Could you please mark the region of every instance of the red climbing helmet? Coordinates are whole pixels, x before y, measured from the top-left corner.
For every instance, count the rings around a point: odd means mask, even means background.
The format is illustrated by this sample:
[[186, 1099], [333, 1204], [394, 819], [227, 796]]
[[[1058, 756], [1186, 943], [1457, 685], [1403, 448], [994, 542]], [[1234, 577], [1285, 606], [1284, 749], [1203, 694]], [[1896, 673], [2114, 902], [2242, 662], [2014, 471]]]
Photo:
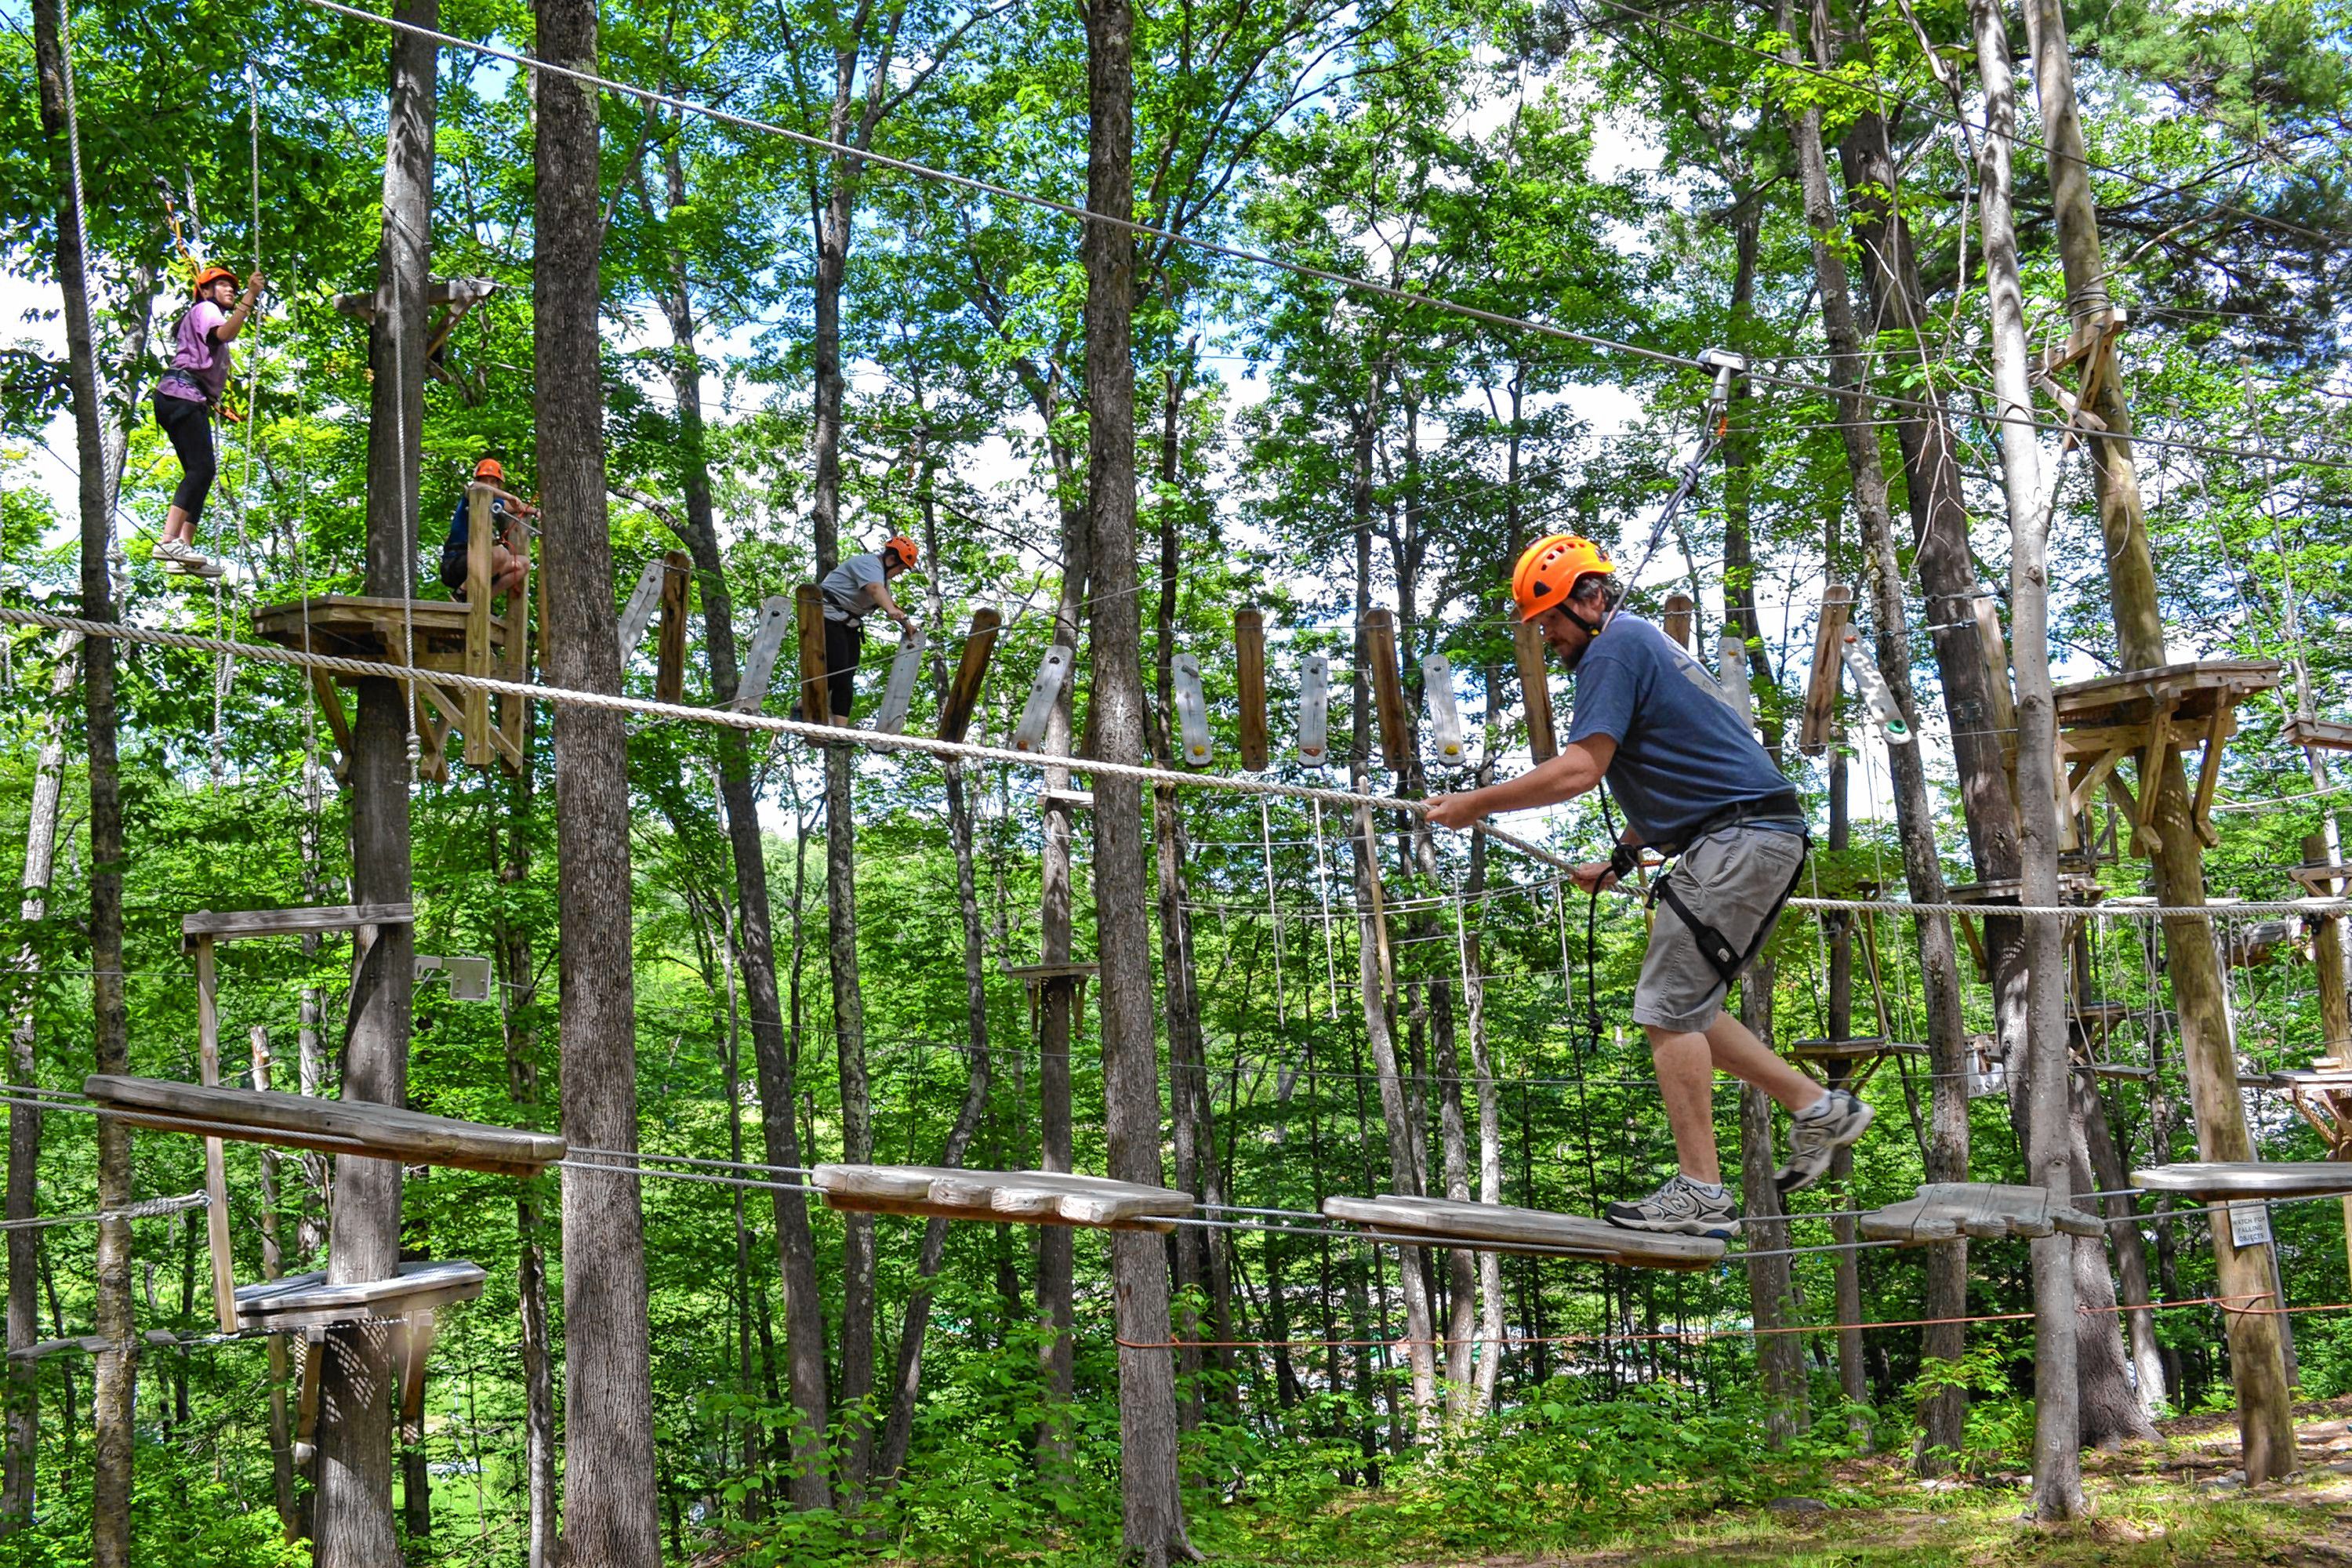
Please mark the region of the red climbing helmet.
[[903, 569], [911, 569], [917, 563], [919, 552], [916, 543], [911, 538], [898, 534], [887, 541], [879, 553], [895, 556]]
[[199, 270], [192, 284], [192, 294], [201, 298], [213, 282], [226, 280], [234, 285], [236, 280], [235, 273], [228, 268], [217, 266], [208, 266]]
[[478, 461], [474, 471], [474, 479], [488, 479], [502, 482], [505, 477], [502, 466], [499, 460], [493, 458], [485, 457]]
[[1512, 593], [1522, 621], [1532, 621], [1545, 611], [1565, 603], [1580, 579], [1593, 574], [1607, 575], [1613, 572], [1613, 565], [1601, 547], [1576, 534], [1556, 533], [1537, 540], [1523, 552], [1513, 573]]

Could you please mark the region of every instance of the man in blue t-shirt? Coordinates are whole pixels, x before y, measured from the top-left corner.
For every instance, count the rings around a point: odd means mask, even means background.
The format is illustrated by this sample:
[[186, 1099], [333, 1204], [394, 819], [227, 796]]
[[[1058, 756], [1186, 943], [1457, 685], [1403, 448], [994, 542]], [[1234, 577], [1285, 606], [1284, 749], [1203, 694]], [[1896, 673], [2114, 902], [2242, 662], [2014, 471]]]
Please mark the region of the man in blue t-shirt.
[[1661, 901], [1635, 991], [1633, 1016], [1647, 1034], [1678, 1156], [1679, 1172], [1647, 1199], [1608, 1205], [1606, 1219], [1625, 1228], [1725, 1236], [1738, 1226], [1738, 1205], [1721, 1181], [1711, 1101], [1713, 1070], [1723, 1070], [1766, 1092], [1793, 1116], [1790, 1158], [1776, 1180], [1784, 1194], [1817, 1181], [1836, 1150], [1860, 1139], [1874, 1112], [1852, 1093], [1823, 1089], [1779, 1058], [1723, 1005], [1732, 983], [1761, 949], [1802, 868], [1808, 842], [1800, 800], [1705, 668], [1657, 627], [1624, 612], [1608, 556], [1588, 540], [1557, 533], [1530, 545], [1515, 570], [1513, 590], [1522, 620], [1532, 621], [1575, 675], [1575, 701], [1568, 738], [1559, 754], [1510, 781], [1429, 802], [1430, 821], [1460, 829], [1488, 815], [1558, 804], [1607, 783], [1628, 820], [1612, 858], [1577, 868], [1577, 885], [1593, 894], [1633, 874], [1644, 844], [1677, 858], [1654, 892]]

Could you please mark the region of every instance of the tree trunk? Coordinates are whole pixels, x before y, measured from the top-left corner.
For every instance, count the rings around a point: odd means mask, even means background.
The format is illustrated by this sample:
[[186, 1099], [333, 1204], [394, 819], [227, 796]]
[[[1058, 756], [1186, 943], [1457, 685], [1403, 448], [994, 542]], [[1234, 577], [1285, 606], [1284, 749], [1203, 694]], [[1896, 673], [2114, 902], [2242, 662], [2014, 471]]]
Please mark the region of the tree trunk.
[[[940, 1163], [951, 1167], [961, 1164], [989, 1102], [992, 1076], [984, 980], [984, 945], [972, 849], [973, 818], [961, 766], [951, 762], [946, 768], [950, 835], [956, 860], [966, 998], [968, 1094], [946, 1139]], [[895, 1485], [906, 1461], [919, 1391], [923, 1347], [934, 1300], [929, 1285], [942, 1268], [949, 1222], [935, 1217], [927, 1220], [918, 1256], [915, 1287], [906, 1302], [898, 1341], [892, 1401], [871, 1482], [877, 1490]], [[936, 528], [930, 528], [926, 542], [937, 562]]]
[[[1132, 235], [1097, 220], [1086, 225], [1082, 247], [1088, 287], [1085, 313], [1088, 435], [1088, 513], [1096, 576], [1092, 636], [1092, 728], [1097, 754], [1106, 761], [1139, 763], [1145, 755], [1137, 557], [1131, 308], [1136, 287]], [[1094, 870], [1098, 926], [1108, 1163], [1113, 1179], [1160, 1184], [1161, 1108], [1152, 1007], [1147, 883], [1139, 784], [1131, 779], [1098, 774], [1095, 778], [1097, 849]], [[1150, 1568], [1194, 1555], [1186, 1533], [1178, 1471], [1172, 1357], [1165, 1350], [1121, 1348], [1118, 1352], [1124, 1552]], [[1089, 213], [1129, 220], [1132, 210], [1133, 17], [1129, 0], [1087, 0]], [[1159, 1238], [1147, 1232], [1114, 1232], [1110, 1242], [1118, 1334], [1123, 1341], [1156, 1343], [1171, 1338], [1166, 1259]]]
[[[370, 327], [371, 400], [367, 486], [366, 594], [396, 600], [412, 595], [422, 442], [425, 338], [436, 111], [436, 49], [430, 40], [403, 34], [394, 39], [376, 309]], [[316, 1455], [315, 1556], [321, 1568], [359, 1568], [400, 1561], [391, 1501], [394, 1382], [388, 1339], [348, 1329], [331, 1331], [324, 1344]], [[396, 681], [362, 680], [350, 760], [352, 896], [356, 902], [407, 902], [411, 898], [408, 737], [410, 693]], [[412, 1010], [414, 930], [404, 922], [362, 931], [354, 944], [355, 973], [343, 1046], [342, 1099], [403, 1104]], [[331, 1284], [373, 1280], [392, 1276], [399, 1261], [402, 1171], [398, 1162], [337, 1156], [327, 1269]], [[438, 26], [437, 0], [415, 0], [397, 14], [418, 27]]]
[[[74, 195], [58, 210], [54, 261], [63, 297], [78, 464], [81, 615], [96, 621], [114, 618], [107, 547], [110, 535], [87, 263], [86, 218], [78, 178], [68, 167], [68, 37], [62, 0], [42, 0], [33, 9], [41, 119], [56, 184]], [[94, 1066], [100, 1074], [128, 1071], [128, 1023], [122, 980], [121, 868], [124, 857], [117, 738], [114, 647], [100, 637], [86, 648], [83, 681], [89, 804], [89, 963], [92, 988]], [[109, 1345], [97, 1355], [94, 1373], [92, 1501], [94, 1568], [127, 1568], [130, 1554], [135, 1366], [133, 1347], [130, 1223], [119, 1217], [98, 1226], [93, 1328]], [[100, 1209], [118, 1209], [132, 1197], [131, 1138], [127, 1123], [101, 1117], [97, 1124], [97, 1199]]]
[[[1760, 1090], [1743, 1085], [1739, 1094], [1744, 1207], [1743, 1237], [1750, 1254], [1774, 1253], [1790, 1245], [1776, 1182], [1771, 1100]], [[1810, 1424], [1802, 1337], [1788, 1333], [1763, 1333], [1756, 1341], [1756, 1354], [1767, 1404], [1767, 1433], [1775, 1448]], [[1793, 1325], [1799, 1316], [1790, 1257], [1754, 1257], [1747, 1265], [1752, 1318], [1759, 1331]], [[1761, 957], [1740, 979], [1740, 1012], [1743, 1022], [1769, 1046], [1773, 1039], [1771, 959]]]
[[[537, 414], [545, 510], [548, 674], [553, 685], [617, 693], [620, 682], [604, 456], [599, 270], [602, 251], [597, 95], [572, 82], [540, 79], [535, 273]], [[573, 1562], [655, 1568], [661, 1553], [642, 1207], [635, 1169], [572, 1171], [562, 1180], [566, 1505], [559, 1551]], [[555, 714], [562, 1129], [569, 1144], [634, 1155], [636, 1146], [630, 818], [625, 722], [617, 711], [568, 708]], [[593, 0], [547, 0], [537, 11], [541, 55], [579, 70], [596, 69], [599, 29]]]
[[[1821, 139], [1821, 110], [1811, 105], [1790, 115], [1828, 342], [1840, 391], [1837, 404], [1875, 611], [1875, 649], [1880, 673], [1907, 718], [1915, 714], [1900, 567], [1867, 395], [1865, 353], [1843, 252], [1834, 241], [1839, 226]], [[1965, 1181], [1967, 1158], [1965, 1079], [1968, 1058], [1957, 958], [1948, 916], [1928, 914], [1917, 922], [1932, 1074], [1938, 1089], [1929, 1157], [1931, 1181]], [[1914, 902], [1943, 903], [1946, 894], [1918, 743], [1888, 746], [1907, 889]], [[1925, 1316], [1942, 1318], [1963, 1315], [1967, 1276], [1965, 1243], [1932, 1248]], [[1927, 1448], [1958, 1450], [1960, 1413], [1957, 1395], [1929, 1401]], [[1951, 1357], [1960, 1353], [1959, 1325], [1940, 1324], [1927, 1330], [1922, 1349], [1930, 1356]], [[1782, 31], [1794, 37], [1789, 0], [1779, 0], [1778, 16]], [[1782, 51], [1788, 64], [1801, 63], [1793, 42]]]
[[[2063, 11], [2054, 0], [2027, 0], [2025, 6], [2071, 321], [2079, 326], [2106, 308], [2105, 268], [2075, 98]], [[2208, 920], [2192, 915], [2166, 920], [2163, 931], [2202, 1161], [2231, 1162], [2252, 1159], [2230, 1037], [2227, 998]], [[2162, 666], [2167, 653], [2151, 552], [2131, 445], [2132, 423], [2117, 374], [2102, 377], [2091, 404], [2105, 432], [2090, 439], [2121, 663], [2128, 669]], [[2295, 1468], [2296, 1453], [2278, 1316], [2253, 1312], [2225, 1314], [2232, 1381], [2237, 1390], [2244, 1469], [2251, 1483], [2273, 1479]], [[2168, 750], [2163, 766], [2139, 785], [2157, 792], [2156, 896], [2168, 907], [2204, 904], [2200, 845], [2191, 821], [2187, 780], [2178, 752]], [[2240, 1300], [2266, 1300], [2274, 1289], [2273, 1258], [2267, 1243], [2239, 1247], [2224, 1225], [2211, 1227], [2220, 1295]], [[2021, 795], [2026, 794], [2022, 750], [2032, 743], [2021, 724]]]
[[[713, 731], [718, 758], [719, 795], [730, 844], [736, 898], [736, 961], [750, 1021], [766, 1161], [794, 1169], [801, 1164], [800, 1139], [791, 1111], [795, 1097], [796, 1065], [790, 1057], [776, 967], [772, 913], [749, 749], [742, 731], [722, 728]], [[740, 668], [730, 595], [716, 521], [701, 387], [698, 319], [682, 261], [674, 254], [659, 287], [673, 341], [669, 371], [682, 436], [677, 450], [682, 514], [664, 513], [694, 563], [714, 705], [725, 706], [739, 689]], [[795, 1507], [805, 1510], [830, 1507], [831, 1489], [824, 1460], [828, 1406], [825, 1328], [805, 1193], [780, 1188], [772, 1194], [785, 1301], [789, 1398], [797, 1416], [787, 1495]], [[668, 205], [674, 211], [689, 198], [677, 142], [665, 143], [664, 168]]]
[[[556, 1521], [556, 1476], [552, 1355], [547, 1309], [544, 1178], [520, 1182], [516, 1190], [517, 1279], [520, 1373], [523, 1389], [523, 1488], [526, 1502], [526, 1568], [549, 1568]], [[509, 921], [501, 910], [493, 921], [493, 957], [500, 986], [501, 1030], [509, 1099], [522, 1125], [539, 1125], [541, 1101], [537, 1031], [528, 1015], [537, 1008], [537, 969], [530, 931]], [[527, 881], [530, 868], [531, 775], [527, 770], [511, 786], [499, 876], [502, 884], [518, 888]]]
[[[1483, 949], [1488, 839], [1482, 826], [1473, 826], [1465, 898], [1480, 916], [1467, 932], [1465, 999], [1475, 1087], [1479, 1152], [1478, 1202], [1499, 1205], [1504, 1202], [1501, 1144], [1501, 1108], [1486, 1022]], [[1482, 1251], [1477, 1259], [1481, 1309], [1478, 1328], [1480, 1342], [1471, 1413], [1474, 1418], [1487, 1415], [1494, 1406], [1506, 1336], [1506, 1301], [1500, 1253]], [[1486, 685], [1490, 695], [1498, 688], [1495, 670], [1489, 670]], [[1480, 786], [1491, 782], [1491, 766], [1481, 764]]]
[[[7, 1235], [7, 1389], [5, 1479], [0, 1479], [0, 1536], [15, 1532], [34, 1518], [40, 1428], [37, 1362], [21, 1353], [40, 1337], [37, 1318], [39, 1231], [36, 1225], [41, 1116], [37, 1108], [19, 1101], [9, 1106], [5, 1216], [13, 1227]], [[43, 922], [54, 867], [63, 776], [62, 712], [75, 683], [79, 635], [69, 633], [50, 683], [50, 709], [44, 723], [28, 817], [20, 918], [27, 929]], [[23, 990], [8, 1045], [13, 1082], [28, 1087], [37, 1083], [38, 998], [42, 961], [29, 931], [19, 952], [16, 983]]]

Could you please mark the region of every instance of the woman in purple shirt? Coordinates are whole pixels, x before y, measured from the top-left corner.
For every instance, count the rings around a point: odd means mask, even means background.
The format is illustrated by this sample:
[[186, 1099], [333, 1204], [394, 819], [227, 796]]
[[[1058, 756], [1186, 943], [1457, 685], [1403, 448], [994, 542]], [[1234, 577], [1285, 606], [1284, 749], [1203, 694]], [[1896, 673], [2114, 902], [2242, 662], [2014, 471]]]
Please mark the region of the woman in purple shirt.
[[192, 545], [193, 536], [216, 471], [211, 422], [214, 414], [235, 418], [222, 408], [231, 370], [228, 347], [248, 320], [265, 280], [259, 270], [252, 274], [241, 296], [236, 293], [236, 278], [229, 269], [215, 266], [201, 270], [194, 284], [194, 301], [178, 323], [171, 364], [157, 384], [152, 401], [156, 418], [178, 456], [184, 468], [154, 555], [186, 571], [210, 575], [218, 569]]

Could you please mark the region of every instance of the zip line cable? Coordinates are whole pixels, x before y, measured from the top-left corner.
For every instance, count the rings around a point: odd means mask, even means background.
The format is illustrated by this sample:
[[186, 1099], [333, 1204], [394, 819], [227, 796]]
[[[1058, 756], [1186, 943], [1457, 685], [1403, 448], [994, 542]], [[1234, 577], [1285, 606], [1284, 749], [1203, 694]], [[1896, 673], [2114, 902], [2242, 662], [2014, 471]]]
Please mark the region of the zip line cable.
[[[790, 142], [799, 146], [1034, 207], [1084, 223], [1099, 223], [1141, 237], [1156, 239], [1408, 305], [1432, 309], [1506, 330], [1526, 331], [1602, 352], [1680, 369], [1713, 370], [1700, 358], [1599, 336], [1329, 270], [1128, 217], [1096, 212], [1053, 198], [866, 150], [698, 102], [380, 15], [333, 0], [300, 0], [318, 9], [632, 99]], [[2137, 446], [2286, 465], [2352, 471], [2352, 458], [2303, 457], [2137, 434], [2126, 438]], [[1750, 369], [1750, 381], [1848, 400], [1853, 390]], [[2087, 433], [2074, 423], [1985, 415], [1987, 421], [2083, 438]], [[1865, 399], [1882, 405], [1948, 415], [1945, 405], [1865, 391]]]

